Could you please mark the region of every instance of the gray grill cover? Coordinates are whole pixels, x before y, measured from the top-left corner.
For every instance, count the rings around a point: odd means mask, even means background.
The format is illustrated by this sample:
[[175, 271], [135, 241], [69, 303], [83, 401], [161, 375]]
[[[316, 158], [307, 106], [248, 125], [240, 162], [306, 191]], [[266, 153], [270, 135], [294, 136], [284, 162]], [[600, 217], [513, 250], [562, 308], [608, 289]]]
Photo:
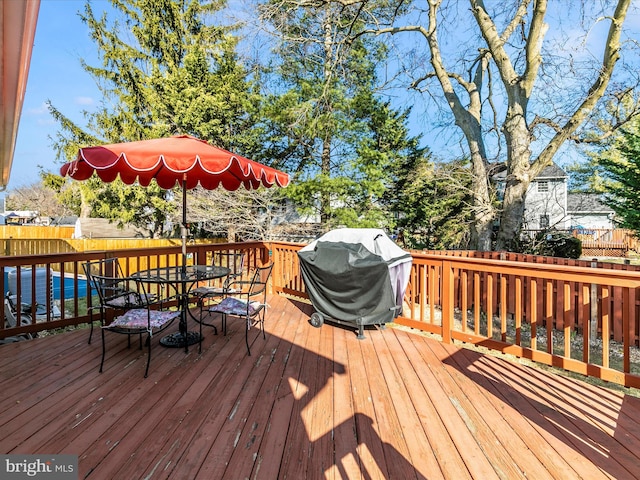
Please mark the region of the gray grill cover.
[[345, 228], [330, 231], [298, 252], [303, 279], [313, 306], [320, 313], [336, 320], [350, 322], [359, 325], [380, 324], [392, 321], [402, 310], [403, 297], [408, 283], [412, 260], [410, 254], [398, 247], [381, 229], [354, 229]]

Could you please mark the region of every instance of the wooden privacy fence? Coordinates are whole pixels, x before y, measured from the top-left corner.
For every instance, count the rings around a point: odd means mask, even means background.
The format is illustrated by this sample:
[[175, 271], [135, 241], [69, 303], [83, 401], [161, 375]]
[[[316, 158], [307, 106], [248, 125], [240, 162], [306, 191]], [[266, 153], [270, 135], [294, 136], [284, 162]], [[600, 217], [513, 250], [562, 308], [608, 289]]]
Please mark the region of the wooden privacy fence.
[[582, 241], [582, 256], [587, 257], [628, 257], [630, 252], [638, 252], [639, 248], [638, 239], [633, 230], [625, 229], [589, 229], [585, 230], [575, 230], [571, 233]]
[[[640, 246], [639, 240], [634, 231], [629, 229], [582, 229], [565, 230], [563, 231], [581, 240], [582, 248], [582, 257], [619, 257], [624, 258], [629, 256], [630, 252], [640, 252]], [[523, 230], [521, 233], [532, 238], [540, 233], [548, 233], [548, 230]]]
[[637, 247], [638, 241], [634, 231], [629, 229], [576, 229], [572, 231], [572, 235], [580, 239], [584, 242], [599, 242], [621, 244], [626, 244], [628, 247], [633, 249]]
[[[41, 238], [3, 238], [0, 255], [9, 256], [38, 255], [46, 255], [58, 253], [67, 253], [93, 251], [107, 251], [174, 246], [181, 246], [181, 239], [101, 239]], [[224, 239], [196, 239], [188, 241], [190, 245], [217, 243], [222, 243]]]
[[628, 257], [630, 252], [638, 252], [640, 245], [634, 231], [627, 229], [581, 229], [572, 231], [572, 235], [581, 240], [582, 244], [582, 257]]
[[75, 226], [50, 226], [28, 225], [0, 225], [0, 238], [3, 239], [29, 238], [34, 239], [51, 239], [72, 238], [75, 230]]

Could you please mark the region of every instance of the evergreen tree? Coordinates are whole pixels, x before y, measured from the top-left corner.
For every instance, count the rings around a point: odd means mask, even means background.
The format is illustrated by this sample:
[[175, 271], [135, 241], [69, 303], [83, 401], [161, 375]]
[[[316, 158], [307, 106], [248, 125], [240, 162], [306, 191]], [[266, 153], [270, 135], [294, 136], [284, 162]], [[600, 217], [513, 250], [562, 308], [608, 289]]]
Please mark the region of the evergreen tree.
[[417, 150], [417, 140], [409, 138], [406, 125], [408, 112], [395, 111], [375, 94], [379, 88], [376, 66], [385, 59], [386, 51], [382, 44], [368, 37], [358, 36], [364, 26], [355, 20], [357, 8], [329, 2], [311, 7], [303, 2], [287, 2], [273, 1], [262, 5], [263, 14], [277, 30], [279, 42], [275, 52], [278, 63], [275, 67], [281, 81], [278, 94], [272, 96], [266, 114], [267, 129], [271, 134], [267, 152], [273, 158], [277, 158], [287, 171], [295, 173], [295, 180], [284, 192], [305, 214], [318, 213], [325, 230], [336, 226], [393, 228], [394, 219], [385, 202], [385, 193], [394, 181], [394, 166], [404, 157]]
[[586, 161], [576, 161], [565, 169], [569, 174], [569, 191], [573, 193], [604, 193], [608, 191], [611, 180], [608, 175], [607, 170], [601, 163], [601, 159], [606, 159], [610, 164], [622, 162], [620, 147], [625, 141], [627, 134], [640, 134], [640, 119], [637, 101], [634, 95], [630, 92], [624, 92], [616, 102], [611, 102], [606, 106], [618, 128], [612, 133], [610, 127], [612, 121], [610, 117], [604, 116], [598, 117], [593, 130], [589, 131], [588, 136], [595, 140], [589, 143], [589, 149], [585, 151]]
[[601, 153], [589, 154], [589, 160], [585, 162], [575, 162], [567, 166], [566, 170], [569, 175], [569, 179], [568, 188], [570, 193], [603, 193], [606, 188], [606, 173], [602, 167], [600, 167], [598, 158]]
[[626, 130], [616, 143], [616, 148], [599, 158], [599, 166], [605, 173], [606, 188], [605, 201], [616, 213], [617, 218], [621, 220], [621, 227], [631, 229], [640, 234], [640, 133]]
[[398, 216], [399, 241], [408, 249], [440, 249], [467, 248], [470, 241], [470, 235], [472, 220], [472, 191], [471, 172], [467, 160], [444, 163], [435, 162], [425, 155], [407, 157], [398, 169], [398, 178], [391, 195], [391, 203]]
[[[112, 4], [119, 17], [111, 23], [105, 14], [97, 17], [88, 1], [81, 16], [98, 48], [102, 62], [102, 66], [91, 66], [83, 62], [83, 66], [95, 79], [103, 95], [102, 106], [96, 112], [85, 112], [88, 127], [83, 130], [51, 105], [50, 110], [61, 126], [55, 145], [60, 159], [73, 159], [81, 146], [156, 138], [177, 134], [189, 134], [242, 154], [251, 155], [259, 141], [252, 128], [259, 101], [246, 70], [240, 63], [235, 52], [236, 40], [230, 27], [207, 25], [203, 19], [224, 7], [225, 2], [190, 0], [112, 0]], [[83, 215], [98, 216], [147, 228], [154, 235], [161, 235], [167, 219], [176, 211], [175, 195], [161, 189], [154, 183], [147, 188], [122, 185], [119, 181], [106, 185], [96, 178], [75, 187], [81, 190]]]

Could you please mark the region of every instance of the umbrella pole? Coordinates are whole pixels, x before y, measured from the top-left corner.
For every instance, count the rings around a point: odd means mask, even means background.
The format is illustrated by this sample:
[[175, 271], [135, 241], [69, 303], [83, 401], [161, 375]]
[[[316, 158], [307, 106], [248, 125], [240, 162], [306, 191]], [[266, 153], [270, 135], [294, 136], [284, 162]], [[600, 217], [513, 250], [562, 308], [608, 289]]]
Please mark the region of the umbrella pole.
[[[181, 229], [182, 251], [182, 275], [186, 276], [187, 256], [186, 252], [187, 234], [187, 213], [186, 202], [187, 198], [186, 191], [186, 175], [184, 175], [182, 183], [182, 218]], [[189, 306], [188, 299], [185, 290], [185, 284], [181, 282], [181, 292], [180, 301], [182, 304], [181, 308], [180, 329], [181, 332], [184, 336], [184, 344], [185, 352], [188, 352], [188, 337], [186, 313]]]
[[186, 267], [187, 261], [186, 245], [187, 243], [187, 208], [186, 206], [187, 198], [186, 177], [183, 177], [182, 188], [182, 220], [181, 229], [182, 251], [182, 263], [183, 267]]

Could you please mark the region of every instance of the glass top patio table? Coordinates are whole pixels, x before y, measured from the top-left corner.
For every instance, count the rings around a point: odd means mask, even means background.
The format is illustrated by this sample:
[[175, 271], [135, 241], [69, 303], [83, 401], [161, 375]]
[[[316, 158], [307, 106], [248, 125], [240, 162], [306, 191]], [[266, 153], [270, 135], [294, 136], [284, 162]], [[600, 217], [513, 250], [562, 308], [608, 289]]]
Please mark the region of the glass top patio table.
[[178, 294], [181, 313], [179, 331], [163, 337], [160, 342], [163, 346], [172, 347], [179, 347], [184, 346], [187, 352], [188, 346], [200, 342], [200, 333], [187, 331], [187, 321], [186, 314], [189, 309], [188, 300], [190, 289], [198, 282], [211, 280], [227, 276], [230, 272], [229, 268], [220, 266], [204, 265], [189, 265], [187, 266], [174, 266], [160, 267], [136, 272], [130, 276], [140, 281], [155, 284], [172, 285]]
[[131, 275], [132, 278], [151, 283], [171, 283], [178, 284], [180, 283], [187, 284], [199, 281], [209, 280], [224, 277], [230, 273], [230, 269], [226, 267], [206, 265], [190, 265], [186, 266], [175, 266], [161, 267], [139, 271]]

